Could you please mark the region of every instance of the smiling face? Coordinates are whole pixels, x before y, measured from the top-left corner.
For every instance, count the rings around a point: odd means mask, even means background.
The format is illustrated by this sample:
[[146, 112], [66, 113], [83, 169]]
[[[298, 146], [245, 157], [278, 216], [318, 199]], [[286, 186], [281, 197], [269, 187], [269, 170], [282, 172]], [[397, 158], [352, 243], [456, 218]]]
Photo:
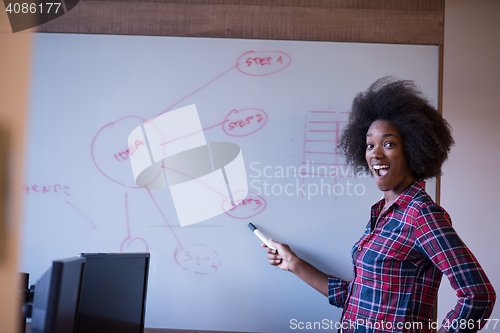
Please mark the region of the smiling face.
[[378, 120], [373, 122], [367, 132], [366, 139], [366, 150], [365, 157], [379, 189], [384, 192], [386, 201], [391, 203], [410, 185], [416, 181], [407, 160], [401, 135], [394, 125], [387, 121]]

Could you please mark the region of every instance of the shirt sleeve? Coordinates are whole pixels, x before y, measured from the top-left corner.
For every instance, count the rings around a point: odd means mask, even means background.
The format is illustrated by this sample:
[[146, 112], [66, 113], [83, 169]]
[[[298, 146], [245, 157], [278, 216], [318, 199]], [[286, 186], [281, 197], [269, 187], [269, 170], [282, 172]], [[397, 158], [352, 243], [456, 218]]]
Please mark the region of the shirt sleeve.
[[476, 332], [484, 326], [492, 311], [496, 297], [494, 289], [477, 260], [460, 238], [452, 226], [450, 217], [446, 211], [436, 204], [432, 204], [422, 208], [417, 219], [417, 244], [424, 253], [448, 278], [452, 287], [456, 291], [458, 298], [457, 304], [447, 315], [443, 322], [443, 326], [449, 333], [462, 332]]
[[350, 282], [330, 275], [328, 277], [328, 299], [330, 304], [341, 308], [344, 307], [347, 298]]

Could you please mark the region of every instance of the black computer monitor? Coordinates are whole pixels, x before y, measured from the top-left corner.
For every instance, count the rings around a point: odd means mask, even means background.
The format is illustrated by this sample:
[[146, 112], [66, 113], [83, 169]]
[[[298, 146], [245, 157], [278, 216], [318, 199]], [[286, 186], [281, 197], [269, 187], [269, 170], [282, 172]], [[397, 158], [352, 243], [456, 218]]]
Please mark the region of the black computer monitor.
[[76, 333], [107, 333], [111, 332], [130, 333], [143, 333], [144, 325], [150, 253], [82, 253], [80, 256], [86, 259], [85, 269], [82, 283], [77, 328]]
[[33, 305], [31, 315], [32, 320], [31, 325], [31, 332], [36, 333], [65, 333], [74, 332], [76, 326], [82, 274], [84, 270], [85, 257], [75, 257], [61, 260], [53, 261], [52, 267], [48, 269], [36, 283], [34, 287]]

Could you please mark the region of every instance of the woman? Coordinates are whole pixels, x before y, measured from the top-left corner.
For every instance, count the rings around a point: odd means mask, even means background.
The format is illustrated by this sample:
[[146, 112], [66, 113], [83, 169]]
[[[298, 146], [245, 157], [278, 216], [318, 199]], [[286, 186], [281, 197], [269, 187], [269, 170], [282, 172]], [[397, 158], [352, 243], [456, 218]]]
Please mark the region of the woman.
[[423, 180], [437, 176], [453, 142], [448, 123], [444, 120], [415, 87], [411, 81], [402, 81], [387, 77], [375, 82], [366, 92], [358, 94], [354, 99], [348, 123], [339, 144], [349, 162], [354, 168], [363, 167], [372, 174], [378, 187], [385, 196], [371, 208], [371, 218], [363, 235], [352, 249], [354, 272], [354, 281], [346, 281], [322, 272], [300, 258], [285, 244], [270, 240], [279, 252], [267, 248], [269, 263], [293, 273], [326, 296], [331, 304], [343, 308], [340, 326], [343, 332], [428, 332], [437, 328], [433, 322], [433, 310], [442, 274], [446, 275], [459, 298], [455, 308], [450, 311], [438, 332], [475, 332], [482, 327], [492, 311], [496, 296], [492, 286], [476, 259], [453, 229], [450, 217], [444, 209], [433, 202], [425, 191]]

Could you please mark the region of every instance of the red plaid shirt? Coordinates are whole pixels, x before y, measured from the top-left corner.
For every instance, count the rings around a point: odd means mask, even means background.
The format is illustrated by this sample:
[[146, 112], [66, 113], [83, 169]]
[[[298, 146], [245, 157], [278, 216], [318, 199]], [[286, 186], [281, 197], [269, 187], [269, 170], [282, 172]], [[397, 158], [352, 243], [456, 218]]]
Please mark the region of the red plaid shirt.
[[459, 299], [456, 306], [448, 314], [443, 323], [449, 332], [475, 332], [482, 327], [492, 311], [495, 300], [495, 293], [491, 284], [474, 256], [459, 237], [453, 228], [448, 213], [431, 199], [419, 183], [414, 183], [382, 214], [375, 228], [375, 222], [385, 202], [383, 198], [372, 207], [371, 219], [364, 234], [352, 249], [354, 272], [354, 281], [346, 281], [329, 275], [328, 288], [328, 297], [331, 304], [343, 308], [342, 322], [343, 332], [431, 332], [434, 306], [442, 274], [447, 276]]

